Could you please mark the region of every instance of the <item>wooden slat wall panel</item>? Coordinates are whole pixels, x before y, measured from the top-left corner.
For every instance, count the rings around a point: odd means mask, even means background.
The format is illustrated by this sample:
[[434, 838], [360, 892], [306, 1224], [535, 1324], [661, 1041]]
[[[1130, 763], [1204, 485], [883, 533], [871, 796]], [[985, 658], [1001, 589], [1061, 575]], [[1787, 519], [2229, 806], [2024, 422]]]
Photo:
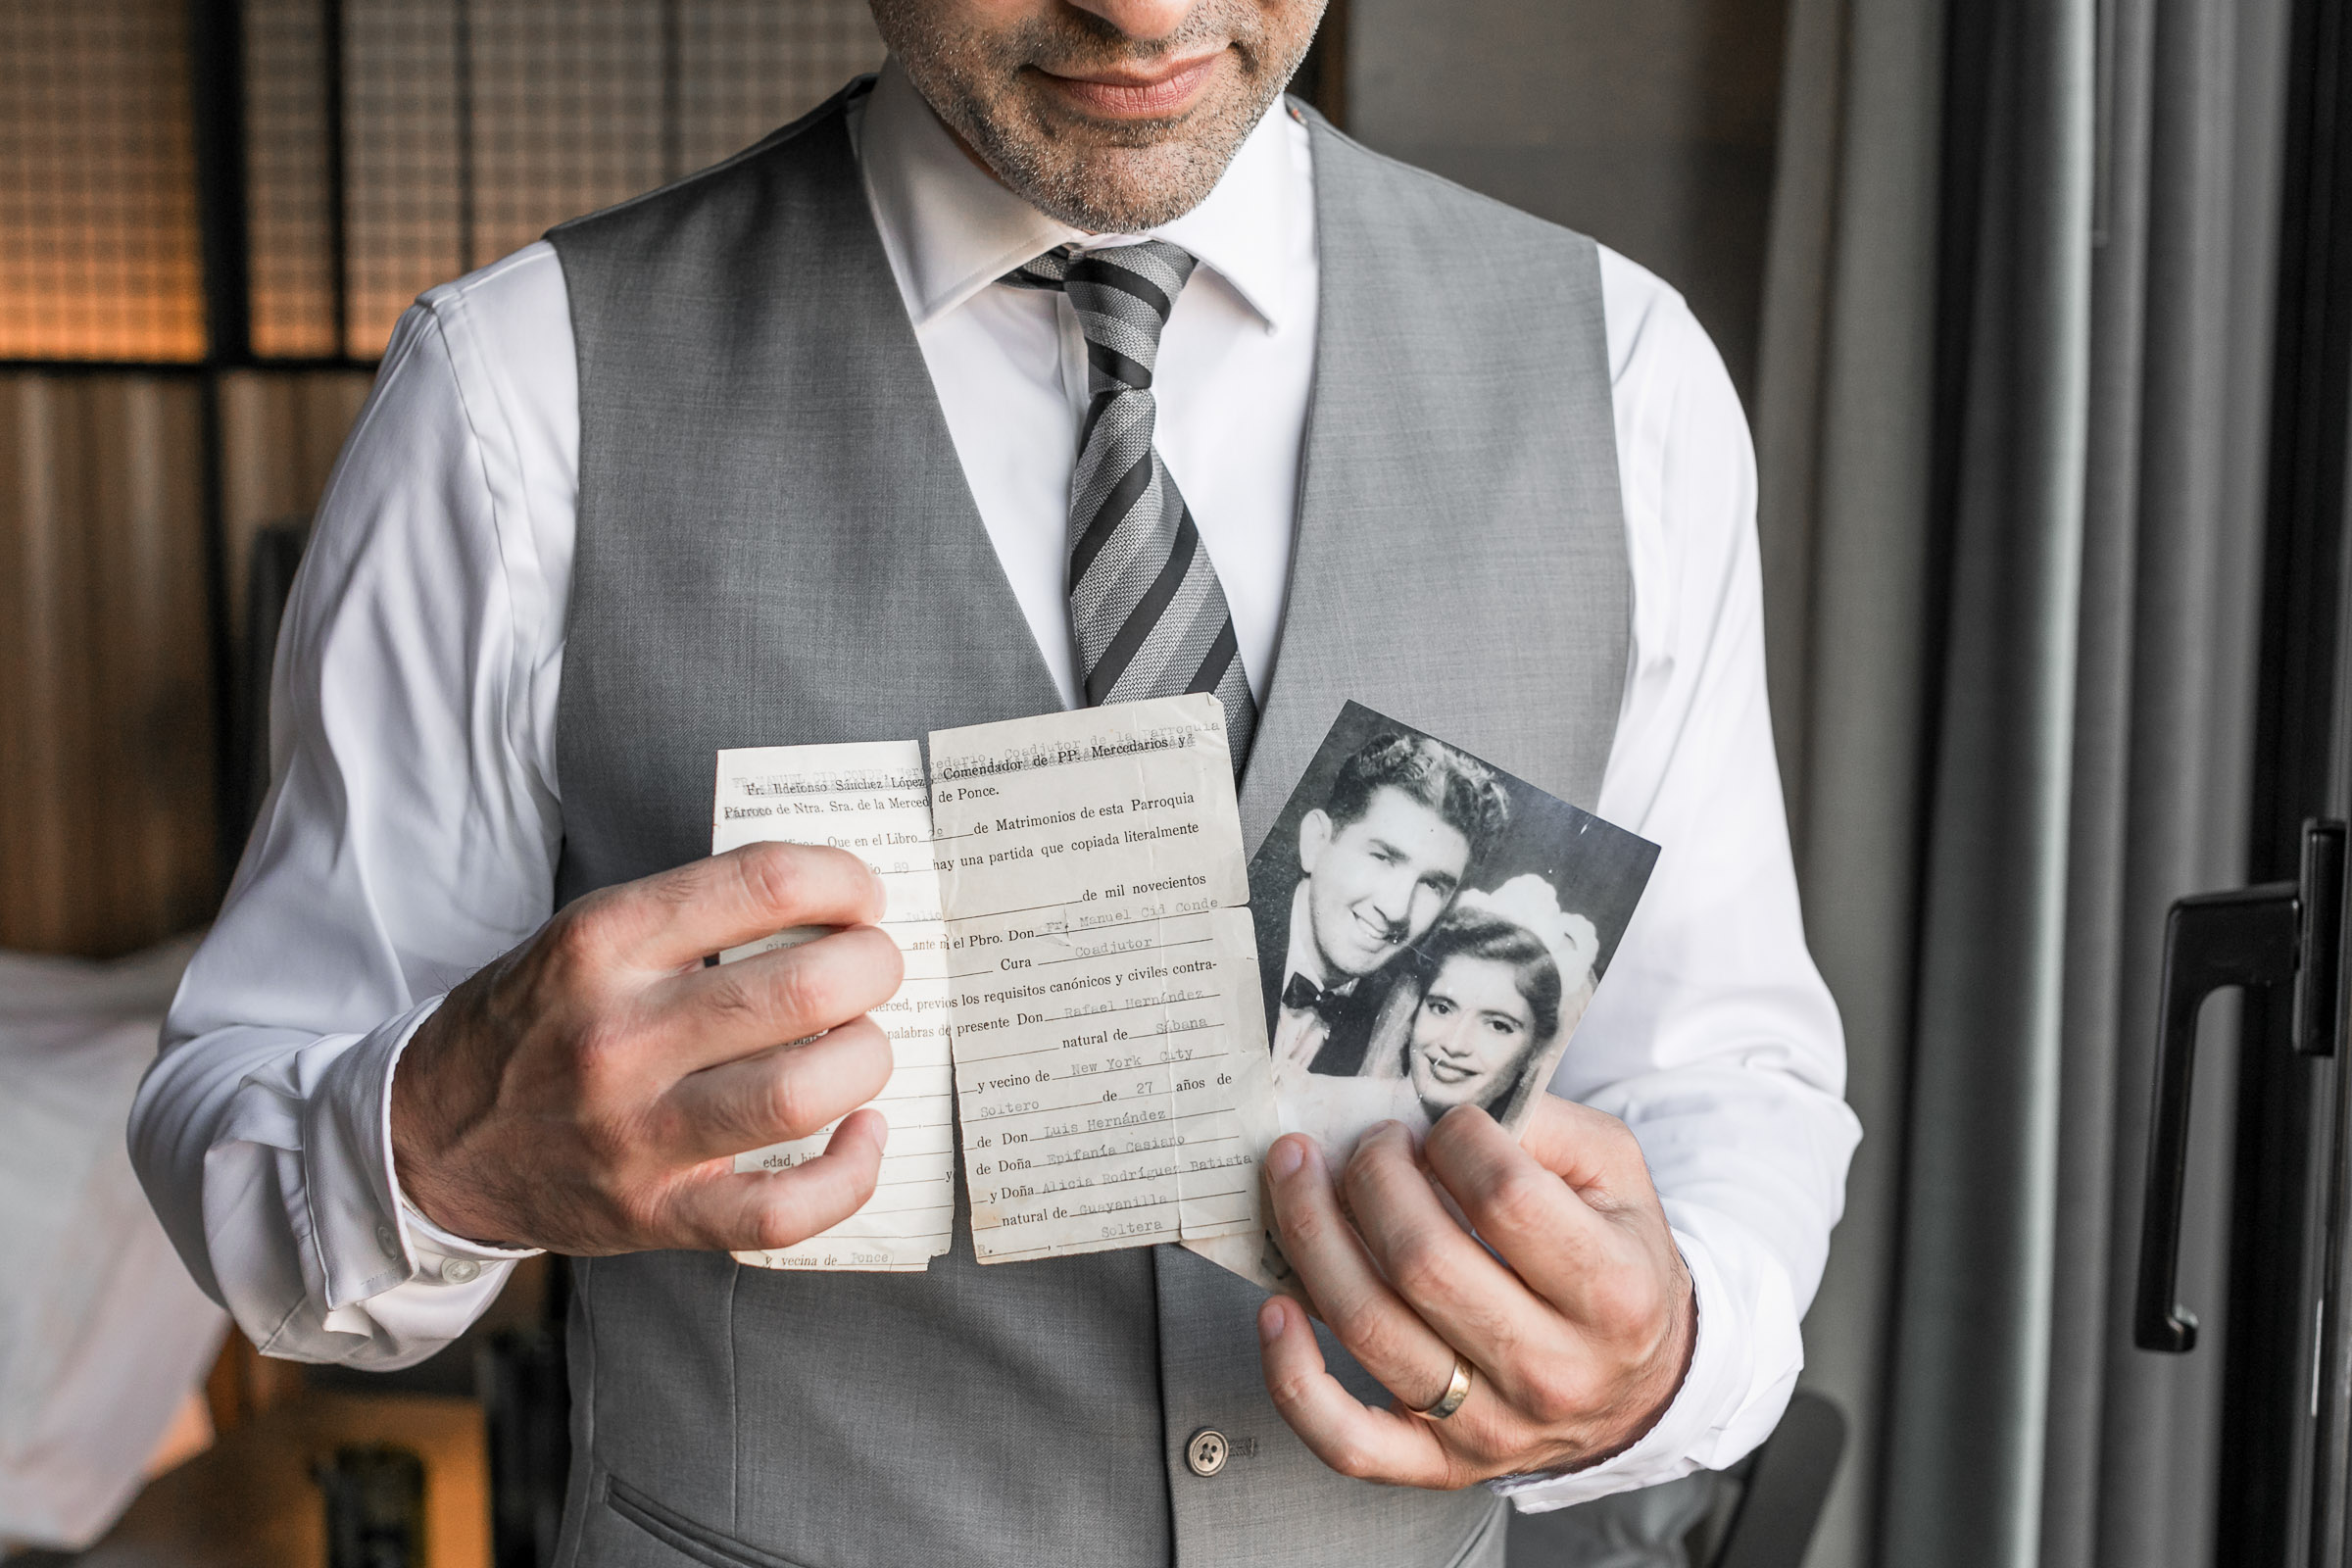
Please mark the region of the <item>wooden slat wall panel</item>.
[[[217, 891], [215, 758], [221, 727], [214, 710], [203, 531], [203, 406], [194, 376], [0, 374], [0, 948], [101, 956], [124, 953], [210, 918]], [[221, 379], [221, 461], [232, 633], [244, 627], [244, 564], [253, 533], [265, 523], [312, 514], [370, 378], [363, 371], [249, 372]]]
[[204, 563], [200, 389], [194, 379], [146, 374], [0, 375], [0, 947], [103, 956], [127, 952], [204, 920], [216, 896], [214, 725]]

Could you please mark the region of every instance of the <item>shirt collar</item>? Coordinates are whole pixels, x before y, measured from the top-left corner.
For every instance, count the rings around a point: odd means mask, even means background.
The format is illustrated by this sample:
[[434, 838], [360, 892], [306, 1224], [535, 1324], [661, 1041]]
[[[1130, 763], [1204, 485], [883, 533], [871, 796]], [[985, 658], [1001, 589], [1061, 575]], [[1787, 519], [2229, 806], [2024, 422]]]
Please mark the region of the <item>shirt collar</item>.
[[1142, 236], [1095, 236], [1047, 217], [1016, 196], [968, 158], [894, 60], [886, 61], [864, 109], [858, 141], [868, 193], [896, 277], [913, 321], [918, 327], [956, 308], [1014, 268], [1060, 244], [1159, 238], [1182, 247], [1224, 279], [1273, 331], [1283, 325], [1288, 226], [1296, 218], [1280, 101], [1251, 132], [1209, 196], [1195, 209]]

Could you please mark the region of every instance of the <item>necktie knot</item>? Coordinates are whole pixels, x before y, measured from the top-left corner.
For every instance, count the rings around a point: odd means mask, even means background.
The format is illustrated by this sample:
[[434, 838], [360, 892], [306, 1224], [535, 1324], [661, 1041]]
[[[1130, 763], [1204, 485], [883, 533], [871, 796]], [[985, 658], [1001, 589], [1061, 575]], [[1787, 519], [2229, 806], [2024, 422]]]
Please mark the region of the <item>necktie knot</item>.
[[1190, 253], [1166, 241], [1152, 240], [1083, 253], [1065, 245], [1047, 252], [1003, 277], [1010, 286], [1065, 292], [1069, 298], [1088, 347], [1093, 397], [1150, 388], [1160, 336], [1176, 301], [1198, 263]]

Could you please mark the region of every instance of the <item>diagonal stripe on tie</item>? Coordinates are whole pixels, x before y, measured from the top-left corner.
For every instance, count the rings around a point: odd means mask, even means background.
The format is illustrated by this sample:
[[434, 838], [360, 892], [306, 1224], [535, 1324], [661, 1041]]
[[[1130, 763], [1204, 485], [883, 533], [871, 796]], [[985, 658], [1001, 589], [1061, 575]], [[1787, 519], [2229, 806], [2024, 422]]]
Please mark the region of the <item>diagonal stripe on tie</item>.
[[1065, 292], [1070, 301], [1088, 349], [1090, 397], [1071, 483], [1069, 602], [1087, 703], [1126, 702], [1192, 693], [1213, 693], [1224, 704], [1233, 766], [1241, 770], [1257, 721], [1231, 615], [1215, 569], [1175, 481], [1156, 451], [1153, 377], [1161, 332], [1196, 264], [1190, 253], [1160, 240], [1082, 254], [1057, 247], [1004, 277], [1010, 286]]

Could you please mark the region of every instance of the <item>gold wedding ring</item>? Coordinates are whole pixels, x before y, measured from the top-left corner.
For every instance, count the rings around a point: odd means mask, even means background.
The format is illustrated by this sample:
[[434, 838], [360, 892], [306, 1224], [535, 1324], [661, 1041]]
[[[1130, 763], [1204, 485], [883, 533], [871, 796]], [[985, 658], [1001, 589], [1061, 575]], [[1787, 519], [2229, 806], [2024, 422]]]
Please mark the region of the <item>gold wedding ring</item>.
[[1472, 1366], [1457, 1351], [1448, 1385], [1441, 1396], [1429, 1406], [1415, 1410], [1414, 1414], [1425, 1420], [1440, 1423], [1454, 1414], [1467, 1399], [1472, 1384]]

